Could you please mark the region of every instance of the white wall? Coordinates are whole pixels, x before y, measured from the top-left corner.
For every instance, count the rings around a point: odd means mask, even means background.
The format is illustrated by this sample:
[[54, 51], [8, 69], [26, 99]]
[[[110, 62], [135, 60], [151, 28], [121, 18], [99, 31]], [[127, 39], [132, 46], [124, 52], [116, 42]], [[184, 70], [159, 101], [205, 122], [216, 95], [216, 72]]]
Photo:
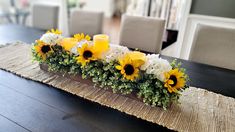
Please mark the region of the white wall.
[[86, 3], [84, 7], [83, 6], [83, 10], [92, 11], [99, 11], [104, 12], [105, 16], [108, 17], [112, 17], [114, 13], [115, 8], [114, 5], [114, 3], [115, 5], [114, 0], [85, 0]]
[[182, 9], [180, 11], [181, 16], [180, 17], [179, 28], [179, 32], [177, 40], [175, 44], [177, 46], [173, 46], [175, 47], [174, 54], [175, 55], [171, 55], [175, 57], [180, 57], [182, 45], [185, 33], [187, 23], [190, 12], [192, 1], [193, 0], [184, 0], [180, 3], [183, 4], [182, 7]]

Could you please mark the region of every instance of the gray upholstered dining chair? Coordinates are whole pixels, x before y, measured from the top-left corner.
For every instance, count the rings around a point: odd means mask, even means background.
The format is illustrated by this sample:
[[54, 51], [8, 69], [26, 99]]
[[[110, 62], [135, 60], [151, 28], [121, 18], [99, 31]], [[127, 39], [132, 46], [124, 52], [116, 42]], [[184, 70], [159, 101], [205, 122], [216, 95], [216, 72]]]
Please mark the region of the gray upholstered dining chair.
[[78, 33], [82, 33], [87, 34], [91, 36], [93, 36], [97, 34], [101, 34], [102, 33], [103, 25], [103, 20], [104, 14], [103, 12], [99, 12], [83, 11], [76, 9], [71, 12], [69, 28], [69, 33], [71, 36]]
[[121, 26], [120, 37], [119, 41], [120, 45], [126, 46], [133, 49], [140, 49], [138, 50], [154, 53], [160, 53], [162, 45], [162, 41], [164, 30], [165, 24], [165, 20], [160, 19], [143, 17], [135, 16], [123, 15], [122, 18]]
[[220, 27], [198, 24], [195, 33], [192, 46], [189, 57], [189, 61], [190, 60], [201, 63], [212, 65], [229, 69], [235, 70], [235, 28], [233, 29], [221, 27]]
[[32, 5], [32, 26], [36, 28], [44, 30], [48, 30], [54, 28], [54, 29], [58, 28], [59, 9], [59, 6], [55, 5], [52, 5], [40, 3], [36, 3]]

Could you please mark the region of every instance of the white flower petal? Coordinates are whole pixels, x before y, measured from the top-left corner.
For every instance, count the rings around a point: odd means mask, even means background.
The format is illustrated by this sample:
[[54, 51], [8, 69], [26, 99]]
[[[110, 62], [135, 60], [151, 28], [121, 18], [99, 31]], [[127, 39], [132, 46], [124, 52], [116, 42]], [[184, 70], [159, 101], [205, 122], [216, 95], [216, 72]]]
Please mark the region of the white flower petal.
[[160, 79], [158, 80], [163, 81], [165, 80], [165, 76], [164, 73], [169, 72], [172, 68], [169, 62], [166, 60], [159, 58], [159, 55], [157, 54], [150, 54], [152, 55], [147, 55], [147, 60], [144, 65], [141, 66], [141, 70], [145, 71], [148, 74], [153, 74], [155, 78]]
[[109, 51], [108, 51], [102, 55], [102, 59], [107, 62], [108, 62], [108, 63], [112, 61], [117, 60], [121, 57], [124, 56], [128, 51], [129, 53], [129, 49], [126, 47], [118, 45], [110, 45], [110, 47]]
[[40, 39], [41, 41], [47, 44], [52, 45], [58, 44], [63, 38], [61, 35], [52, 33], [47, 33], [43, 35], [42, 36]]

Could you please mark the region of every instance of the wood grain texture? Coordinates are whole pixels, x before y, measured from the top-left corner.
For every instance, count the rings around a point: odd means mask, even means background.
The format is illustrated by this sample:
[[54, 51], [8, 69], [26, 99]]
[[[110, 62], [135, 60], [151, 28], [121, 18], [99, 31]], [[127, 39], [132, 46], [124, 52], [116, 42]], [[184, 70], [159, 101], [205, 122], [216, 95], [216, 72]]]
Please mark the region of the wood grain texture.
[[27, 129], [22, 127], [22, 126], [19, 125], [14, 122], [6, 117], [5, 117], [1, 115], [0, 116], [0, 125], [1, 131], [5, 132], [9, 131], [7, 132], [15, 132], [13, 131], [22, 132], [29, 132], [31, 131]]
[[[5, 102], [8, 104], [1, 104], [4, 109], [0, 109], [0, 114], [12, 121], [11, 125], [16, 123], [26, 128], [29, 126], [23, 124], [29, 120], [36, 120], [31, 123], [35, 131], [41, 131], [39, 126], [46, 123], [51, 125], [56, 126], [63, 120], [64, 124], [60, 124], [65, 130], [71, 129], [71, 125], [65, 122], [70, 122], [72, 118], [74, 122], [74, 128], [79, 127], [75, 131], [83, 129], [83, 132], [93, 132], [97, 131], [106, 132], [124, 132], [128, 129], [128, 132], [141, 132], [170, 131], [169, 129], [153, 123], [145, 121], [110, 108], [106, 107], [94, 102], [84, 99], [72, 94], [59, 89], [54, 88], [42, 83], [37, 82], [23, 78], [6, 71], [0, 70], [0, 86], [13, 90], [10, 93], [6, 91], [1, 94], [3, 94], [15, 96], [20, 94], [30, 100], [34, 100], [32, 105], [43, 105], [43, 109], [40, 109], [42, 113], [47, 112], [49, 110], [54, 109], [53, 112], [60, 111], [67, 114], [61, 115], [60, 120], [57, 120], [55, 116], [51, 115], [49, 120], [44, 120], [42, 123], [40, 118], [35, 118], [31, 116], [35, 113], [38, 113], [38, 109], [32, 109], [26, 106], [21, 107], [18, 105], [9, 109], [6, 109], [3, 107], [9, 104], [13, 106], [17, 104], [17, 101]], [[12, 116], [12, 112], [4, 112], [7, 111], [16, 111], [16, 113], [22, 110], [27, 111], [27, 115], [24, 116], [25, 120], [19, 120], [17, 115]], [[10, 125], [6, 125], [2, 126], [0, 122], [1, 130], [12, 130]], [[48, 132], [53, 131], [53, 127], [48, 127], [43, 129]], [[0, 96], [0, 100], [1, 100], [4, 97]], [[10, 99], [10, 96], [6, 97]], [[17, 114], [23, 114], [22, 112]], [[46, 113], [44, 116], [48, 116]], [[7, 100], [5, 98], [3, 100]]]
[[[10, 119], [14, 120], [16, 123], [20, 123], [21, 126], [24, 126], [27, 131], [49, 131], [47, 130], [56, 131], [92, 131], [96, 130], [98, 132], [102, 132], [98, 129], [100, 128], [95, 128], [92, 126], [86, 123], [81, 120], [78, 120], [73, 118], [69, 118], [65, 121], [64, 117], [69, 113], [63, 112], [65, 111], [56, 110], [52, 107], [44, 104], [43, 103], [39, 103], [35, 100], [30, 99], [29, 97], [25, 96], [18, 92], [17, 93], [13, 90], [9, 88], [0, 85], [0, 98], [1, 96], [0, 104], [4, 104], [5, 105], [0, 105], [0, 112], [4, 115], [5, 115]], [[10, 132], [9, 128], [13, 128], [9, 126], [3, 126], [1, 128], [7, 129], [5, 130]], [[21, 110], [17, 111], [14, 109], [19, 109], [17, 108], [22, 108]], [[56, 120], [56, 123], [51, 123], [49, 122], [53, 122], [53, 120]], [[13, 103], [14, 101], [14, 105], [12, 105]], [[4, 94], [7, 93], [9, 94]], [[33, 125], [36, 124], [38, 125]], [[66, 126], [68, 127], [63, 127]]]
[[36, 28], [28, 27], [22, 25], [12, 24], [1, 24], [0, 27], [0, 44], [12, 43], [18, 41], [29, 43], [32, 43], [47, 31], [44, 30], [41, 30]]
[[39, 66], [36, 62], [32, 64], [31, 59], [30, 46], [25, 44], [18, 44], [14, 45], [11, 45], [0, 49], [0, 68], [7, 71], [14, 73], [25, 78], [44, 83], [84, 98], [89, 100], [111, 108], [116, 109], [127, 114], [135, 116], [144, 120], [158, 124], [166, 127], [173, 130], [180, 131], [227, 131], [231, 132], [235, 130], [235, 99], [218, 94], [213, 93], [202, 89], [191, 87], [185, 91], [180, 99], [180, 105], [174, 104], [167, 110], [165, 112], [163, 109], [156, 107], [150, 107], [139, 101], [128, 98], [124, 96], [118, 94], [114, 94], [109, 91], [104, 90], [97, 87], [72, 80], [68, 78], [57, 75], [40, 70]]

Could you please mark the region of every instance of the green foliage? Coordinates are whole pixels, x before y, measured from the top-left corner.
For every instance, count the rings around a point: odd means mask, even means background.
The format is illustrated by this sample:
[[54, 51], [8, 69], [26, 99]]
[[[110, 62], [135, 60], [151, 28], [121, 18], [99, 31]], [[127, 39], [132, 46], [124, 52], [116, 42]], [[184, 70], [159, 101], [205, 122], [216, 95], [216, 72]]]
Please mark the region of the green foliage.
[[52, 47], [54, 52], [48, 57], [47, 56], [46, 63], [48, 64], [50, 72], [51, 71], [59, 71], [65, 73], [80, 73], [80, 66], [77, 66], [76, 56], [73, 56], [75, 55], [69, 53], [62, 48], [61, 46], [57, 45], [56, 45]]
[[164, 86], [163, 82], [159, 81], [161, 80], [154, 79], [154, 78], [152, 75], [144, 74], [143, 78], [141, 82], [140, 81], [138, 86], [139, 90], [139, 91], [137, 94], [139, 98], [143, 98], [143, 102], [149, 105], [154, 106], [160, 106], [164, 108], [165, 110], [171, 103], [172, 102], [177, 101], [179, 97], [179, 94], [175, 93], [171, 93], [171, 95]]
[[[124, 78], [123, 77], [119, 70], [114, 67], [119, 64], [116, 60], [109, 63], [101, 60], [92, 61], [83, 67], [81, 67], [81, 64], [77, 62], [77, 57], [73, 54], [68, 52], [58, 45], [52, 46], [53, 52], [44, 60], [36, 53], [33, 47], [32, 50], [33, 60], [37, 61], [40, 63], [45, 63], [49, 66], [49, 70], [58, 72], [67, 73], [75, 75], [80, 74], [83, 79], [90, 79], [97, 85], [102, 88], [111, 89], [115, 93], [127, 94], [136, 93], [139, 98], [143, 99], [143, 102], [149, 105], [162, 107], [165, 109], [173, 102], [177, 102], [180, 96], [180, 93], [169, 93], [166, 87], [164, 87], [164, 83], [159, 80], [154, 78], [153, 75], [146, 74], [142, 70], [140, 73], [140, 78], [135, 81], [131, 81]], [[173, 68], [178, 68], [185, 73], [185, 69], [181, 68], [181, 63], [177, 63], [175, 59], [171, 64]], [[187, 84], [181, 91], [186, 88], [188, 88]], [[188, 81], [188, 77], [186, 74], [185, 76]]]
[[123, 79], [122, 76], [118, 70], [116, 70], [115, 65], [117, 65], [117, 62], [113, 62], [107, 63], [100, 61], [92, 61], [94, 62], [90, 62], [89, 64], [82, 68], [82, 76], [85, 80], [86, 79], [90, 77], [95, 84], [98, 85], [103, 88], [110, 88], [112, 89], [114, 93], [129, 94], [130, 94], [135, 86], [136, 85], [132, 82], [128, 80]]

